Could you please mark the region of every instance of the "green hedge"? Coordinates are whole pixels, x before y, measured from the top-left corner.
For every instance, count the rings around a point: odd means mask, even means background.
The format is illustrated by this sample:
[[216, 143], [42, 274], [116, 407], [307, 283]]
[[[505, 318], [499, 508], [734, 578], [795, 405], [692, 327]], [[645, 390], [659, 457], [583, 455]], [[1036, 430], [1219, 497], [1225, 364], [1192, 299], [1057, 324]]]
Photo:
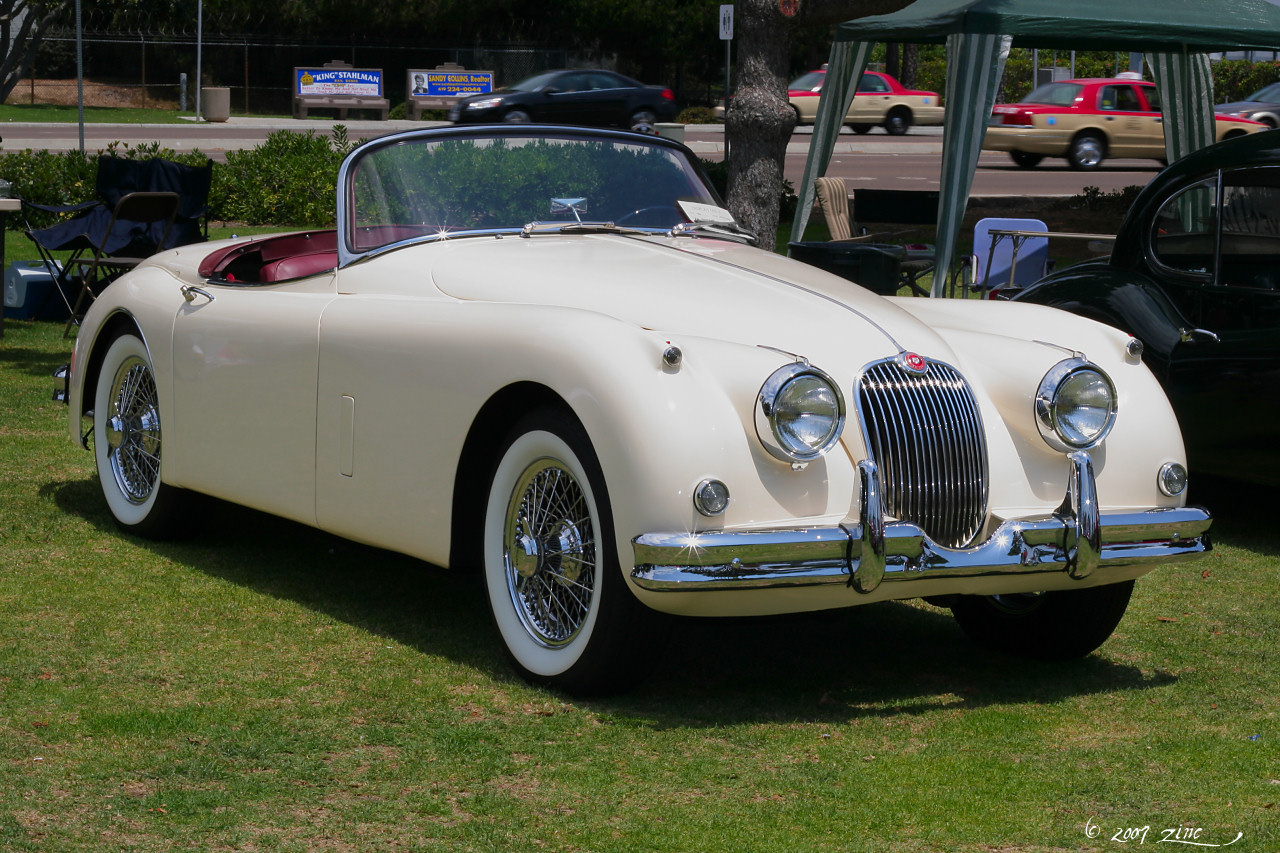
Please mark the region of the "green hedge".
[[[303, 133], [277, 131], [254, 149], [228, 152], [226, 163], [215, 166], [209, 202], [209, 219], [250, 224], [313, 227], [334, 225], [337, 167], [355, 144], [347, 139], [345, 128], [336, 126], [331, 137], [316, 136], [314, 130]], [[192, 165], [202, 165], [208, 157], [200, 152], [178, 154], [155, 143], [134, 146], [116, 141], [93, 155], [77, 151], [53, 152], [32, 149], [0, 152], [0, 176], [12, 182], [14, 196], [40, 204], [67, 205], [95, 199], [98, 153], [132, 159], [162, 158]], [[52, 224], [59, 216], [27, 209], [27, 219], [34, 228]], [[23, 230], [23, 217], [8, 217], [10, 230]]]

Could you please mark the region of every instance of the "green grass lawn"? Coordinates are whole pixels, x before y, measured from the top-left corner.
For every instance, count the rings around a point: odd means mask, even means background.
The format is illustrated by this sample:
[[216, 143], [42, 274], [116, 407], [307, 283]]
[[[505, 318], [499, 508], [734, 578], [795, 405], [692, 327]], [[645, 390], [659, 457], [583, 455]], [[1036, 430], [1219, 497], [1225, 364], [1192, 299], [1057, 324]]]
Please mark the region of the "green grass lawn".
[[[115, 107], [84, 107], [85, 123], [109, 123], [154, 124], [179, 123], [192, 120], [195, 116], [194, 110], [185, 111]], [[49, 123], [76, 123], [79, 119], [78, 107], [46, 104], [0, 104], [0, 122]]]
[[[69, 356], [60, 324], [8, 320], [0, 347], [0, 851], [618, 851], [817, 851], [1051, 853], [1155, 847], [1164, 830], [1199, 829], [1198, 842], [1260, 852], [1280, 850], [1280, 728], [1277, 724], [1280, 592], [1272, 493], [1238, 487], [1201, 488], [1195, 496], [1216, 510], [1217, 550], [1201, 561], [1157, 570], [1139, 582], [1126, 620], [1096, 655], [1069, 664], [1032, 664], [980, 652], [965, 640], [947, 612], [921, 604], [886, 604], [797, 618], [680, 621], [653, 678], [622, 698], [582, 702], [530, 687], [513, 677], [499, 648], [477, 580], [225, 504], [190, 522], [202, 531], [183, 543], [153, 543], [120, 534], [112, 523], [96, 483], [91, 455], [69, 441], [66, 408], [50, 401], [51, 371]], [[1116, 840], [1117, 830], [1146, 828], [1145, 845]]]

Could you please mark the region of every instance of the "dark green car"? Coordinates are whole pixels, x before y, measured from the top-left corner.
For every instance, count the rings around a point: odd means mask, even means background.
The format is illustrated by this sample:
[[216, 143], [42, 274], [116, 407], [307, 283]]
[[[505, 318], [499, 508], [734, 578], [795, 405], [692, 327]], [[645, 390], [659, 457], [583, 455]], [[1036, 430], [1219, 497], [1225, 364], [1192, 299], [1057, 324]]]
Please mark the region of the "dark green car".
[[1065, 268], [1014, 294], [1012, 299], [1057, 307], [1110, 324], [1131, 334], [1144, 343], [1144, 359], [1166, 390], [1180, 421], [1192, 471], [1263, 483], [1280, 483], [1280, 131], [1267, 131], [1209, 146], [1170, 165], [1145, 187], [1126, 216], [1110, 259]]

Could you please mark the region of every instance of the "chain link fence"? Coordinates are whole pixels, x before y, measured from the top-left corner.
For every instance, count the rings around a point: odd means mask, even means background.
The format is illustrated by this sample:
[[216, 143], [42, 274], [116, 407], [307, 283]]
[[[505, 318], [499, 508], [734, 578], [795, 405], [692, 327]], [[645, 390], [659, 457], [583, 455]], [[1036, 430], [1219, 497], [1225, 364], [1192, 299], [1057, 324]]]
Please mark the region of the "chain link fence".
[[[454, 63], [473, 70], [492, 70], [498, 87], [542, 71], [565, 67], [600, 67], [635, 76], [638, 65], [625, 55], [604, 55], [513, 45], [484, 45], [468, 48], [435, 48], [399, 45], [292, 44], [213, 38], [199, 45], [202, 85], [230, 88], [232, 112], [242, 114], [290, 114], [293, 91], [293, 73], [295, 67], [315, 67], [339, 59], [357, 68], [382, 68], [385, 94], [394, 106], [405, 101], [407, 71]], [[84, 63], [84, 103], [89, 106], [190, 110], [195, 106], [197, 43], [192, 37], [143, 35], [120, 37], [97, 34], [81, 38]], [[9, 95], [6, 103], [75, 105], [77, 101], [74, 34], [56, 33], [46, 36], [30, 74]], [[672, 79], [643, 81], [671, 86], [682, 103], [709, 101], [715, 76], [714, 63], [705, 71], [690, 64], [667, 70]]]

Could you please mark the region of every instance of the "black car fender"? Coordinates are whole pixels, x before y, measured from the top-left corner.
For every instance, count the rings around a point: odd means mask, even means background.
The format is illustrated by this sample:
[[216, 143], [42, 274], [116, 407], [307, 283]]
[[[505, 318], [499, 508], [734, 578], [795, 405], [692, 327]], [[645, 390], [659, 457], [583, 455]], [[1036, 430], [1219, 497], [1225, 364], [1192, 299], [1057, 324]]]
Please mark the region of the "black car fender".
[[1159, 376], [1163, 374], [1173, 350], [1182, 340], [1184, 330], [1192, 326], [1158, 285], [1146, 276], [1114, 267], [1106, 263], [1088, 263], [1074, 266], [1053, 274], [1015, 294], [1013, 300], [1054, 307], [1113, 326], [1137, 338], [1144, 344], [1144, 359]]

